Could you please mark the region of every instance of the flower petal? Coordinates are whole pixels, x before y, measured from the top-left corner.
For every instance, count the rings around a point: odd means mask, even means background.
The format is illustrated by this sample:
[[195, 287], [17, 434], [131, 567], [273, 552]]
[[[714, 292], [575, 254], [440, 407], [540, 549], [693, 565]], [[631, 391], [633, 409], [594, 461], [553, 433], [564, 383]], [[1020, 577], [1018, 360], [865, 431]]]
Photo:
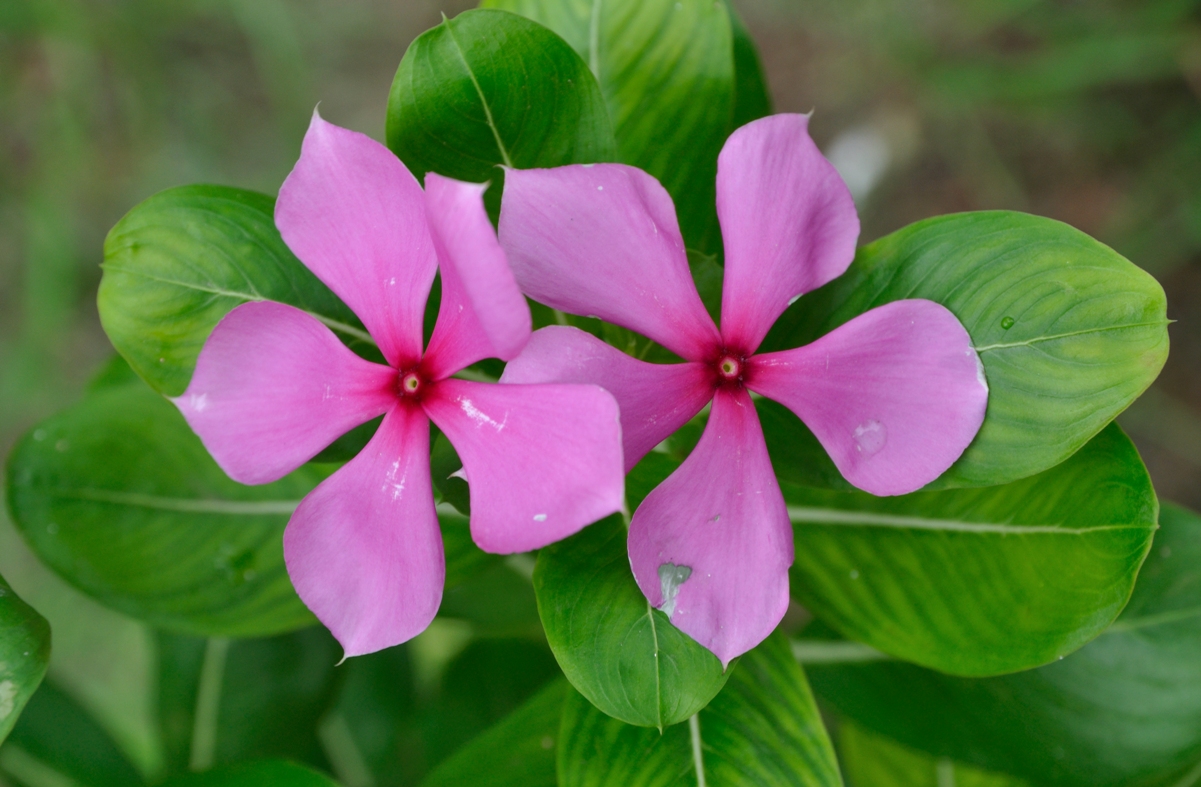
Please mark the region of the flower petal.
[[464, 464], [463, 474], [470, 487], [471, 529], [475, 543], [488, 552], [513, 553], [539, 548], [570, 535], [602, 517], [623, 509], [624, 481], [618, 408], [611, 395], [598, 387], [582, 385], [502, 385], [470, 382], [451, 378], [437, 383], [422, 402], [429, 416], [446, 435]]
[[524, 351], [507, 365], [501, 379], [502, 383], [588, 383], [598, 385], [613, 394], [620, 409], [625, 466], [627, 473], [648, 452], [699, 412], [713, 396], [713, 373], [700, 363], [652, 364], [638, 360], [583, 331], [570, 326], [549, 326], [534, 333]]
[[274, 302], [251, 302], [236, 307], [219, 322], [201, 351], [188, 389], [174, 401], [215, 460], [230, 477], [247, 485], [271, 482], [294, 470], [348, 430], [385, 412], [395, 401], [395, 370], [361, 359], [342, 344], [329, 329], [308, 314], [294, 307]]
[[603, 319], [639, 332], [689, 360], [707, 360], [721, 339], [694, 286], [670, 195], [653, 177], [635, 168], [615, 163], [507, 171], [498, 234], [523, 292], [554, 309]]
[[726, 345], [748, 354], [757, 349], [773, 323], [795, 298], [841, 275], [853, 259], [860, 226], [851, 194], [833, 166], [823, 157], [808, 134], [808, 116], [782, 113], [751, 122], [732, 133], [718, 158], [717, 209], [723, 235], [725, 266], [721, 324]]
[[682, 465], [646, 498], [632, 518], [628, 546], [635, 578], [650, 603], [666, 612], [674, 625], [714, 652], [725, 665], [766, 638], [783, 617], [789, 603], [787, 569], [794, 560], [792, 527], [767, 452], [759, 421], [750, 397], [744, 390], [720, 390], [715, 395], [710, 419], [698, 445]]
[[382, 145], [364, 135], [327, 123], [315, 111], [297, 163], [281, 187], [274, 218], [285, 242], [298, 258], [340, 297], [363, 322], [390, 364], [402, 368], [417, 362], [421, 355], [424, 307], [436, 269], [436, 258], [426, 221], [425, 198], [417, 181], [398, 158]]
[[399, 405], [387, 414], [377, 433], [360, 454], [314, 489], [300, 504], [284, 532], [284, 553], [289, 575], [301, 599], [342, 644], [347, 657], [373, 652], [409, 640], [427, 627], [440, 606], [445, 574], [443, 547], [434, 505], [429, 466], [429, 421], [419, 407]]
[[981, 365], [967, 332], [951, 312], [935, 302], [917, 299], [896, 301], [866, 312], [805, 347], [752, 357], [748, 363], [746, 386], [787, 406], [814, 432], [847, 481], [878, 496], [911, 493], [937, 478], [962, 454], [982, 424], [987, 404], [988, 390]]
[[424, 360], [427, 372], [434, 380], [446, 377], [479, 360], [492, 357], [509, 360], [518, 354], [530, 337], [531, 315], [486, 214], [482, 198], [486, 185], [459, 182], [430, 172], [426, 176], [426, 204], [432, 238], [438, 255], [442, 281], [441, 308]]

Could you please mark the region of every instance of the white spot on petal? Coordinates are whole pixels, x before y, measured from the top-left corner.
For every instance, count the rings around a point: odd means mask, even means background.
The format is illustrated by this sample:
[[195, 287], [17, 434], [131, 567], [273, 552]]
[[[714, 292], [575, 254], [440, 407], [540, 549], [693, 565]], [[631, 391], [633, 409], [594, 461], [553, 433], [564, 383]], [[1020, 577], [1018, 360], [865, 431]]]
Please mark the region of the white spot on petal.
[[461, 397], [457, 400], [461, 408], [467, 416], [475, 422], [478, 428], [486, 424], [493, 427], [499, 434], [507, 423], [508, 412], [505, 413], [500, 422], [498, 422], [476, 407], [471, 400], [465, 397]]
[[856, 427], [853, 433], [856, 445], [856, 451], [867, 457], [871, 456], [879, 452], [884, 446], [887, 440], [887, 433], [883, 424], [876, 420], [868, 420]]
[[207, 399], [207, 393], [194, 393], [189, 396], [188, 403], [190, 408], [196, 412], [202, 412], [206, 409], [208, 404]]
[[537, 522], [543, 522], [547, 520], [547, 514], [543, 513], [540, 513], [533, 516], [533, 520]]
[[670, 618], [674, 612], [680, 587], [691, 575], [692, 571], [691, 567], [669, 563], [662, 563], [658, 569], [658, 575], [660, 579], [662, 602], [659, 608]]
[[598, 191], [602, 191], [604, 190], [603, 186], [598, 186], [597, 189]]

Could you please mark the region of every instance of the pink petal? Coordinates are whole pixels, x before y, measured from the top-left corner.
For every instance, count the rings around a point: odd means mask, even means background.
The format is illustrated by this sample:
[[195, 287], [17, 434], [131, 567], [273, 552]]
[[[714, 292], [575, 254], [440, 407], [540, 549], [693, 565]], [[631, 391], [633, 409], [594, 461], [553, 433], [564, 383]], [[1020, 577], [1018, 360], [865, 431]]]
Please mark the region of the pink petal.
[[582, 385], [502, 385], [471, 382], [451, 378], [435, 384], [422, 403], [430, 417], [447, 436], [464, 464], [463, 474], [470, 487], [471, 531], [475, 542], [487, 552], [512, 553], [539, 548], [570, 535], [601, 518], [622, 509], [625, 497], [618, 409], [612, 396], [598, 387]]
[[249, 302], [236, 307], [217, 324], [202, 350], [187, 391], [173, 401], [219, 465], [232, 478], [247, 485], [271, 482], [294, 470], [348, 430], [385, 412], [395, 401], [395, 370], [363, 360], [345, 347], [324, 324], [297, 308], [274, 302]]
[[783, 114], [766, 117], [741, 127], [728, 138], [718, 159], [717, 209], [723, 235], [725, 266], [722, 312], [722, 334], [728, 346], [749, 354], [756, 350], [774, 322], [793, 299], [828, 282], [842, 274], [853, 259], [860, 225], [850, 192], [832, 165], [823, 157], [807, 133], [808, 116]]
[[523, 353], [508, 364], [501, 379], [502, 383], [589, 383], [601, 386], [613, 395], [620, 409], [625, 465], [627, 473], [648, 452], [699, 412], [713, 396], [713, 373], [707, 366], [697, 363], [670, 364], [651, 364], [636, 359], [585, 332], [573, 327], [551, 326], [535, 331]]
[[427, 373], [436, 381], [482, 359], [492, 357], [509, 360], [518, 354], [530, 337], [531, 315], [485, 212], [482, 197], [486, 185], [459, 182], [430, 172], [426, 176], [426, 204], [432, 238], [437, 251], [442, 279], [442, 297], [438, 319], [424, 361]]
[[373, 652], [409, 640], [427, 627], [440, 605], [445, 573], [443, 547], [435, 510], [429, 468], [429, 422], [420, 408], [401, 404], [388, 413], [376, 434], [360, 454], [314, 489], [300, 504], [284, 532], [284, 553], [289, 575], [302, 600], [342, 644], [347, 657]]
[[848, 482], [875, 495], [897, 495], [914, 491], [937, 478], [961, 455], [981, 426], [989, 394], [982, 367], [966, 330], [952, 313], [937, 303], [918, 299], [896, 301], [864, 313], [806, 347], [750, 358], [746, 379], [747, 387], [788, 407], [814, 432]]
[[282, 185], [275, 210], [275, 222], [289, 248], [356, 313], [376, 341], [388, 362], [401, 369], [416, 363], [421, 354], [424, 306], [436, 269], [436, 255], [427, 229], [424, 193], [410, 172], [387, 148], [364, 135], [327, 123], [315, 111], [297, 164]]
[[536, 300], [569, 313], [598, 317], [648, 336], [688, 360], [708, 360], [716, 351], [720, 337], [694, 286], [670, 195], [653, 177], [635, 168], [618, 164], [570, 165], [553, 169], [507, 170], [498, 234], [523, 292]]
[[633, 572], [648, 601], [668, 614], [673, 624], [716, 654], [723, 664], [756, 646], [774, 630], [788, 607], [788, 569], [794, 558], [791, 523], [769, 459], [759, 421], [752, 402], [745, 390], [720, 389], [714, 397], [711, 416], [699, 443], [683, 464], [645, 499], [632, 518], [628, 546]]

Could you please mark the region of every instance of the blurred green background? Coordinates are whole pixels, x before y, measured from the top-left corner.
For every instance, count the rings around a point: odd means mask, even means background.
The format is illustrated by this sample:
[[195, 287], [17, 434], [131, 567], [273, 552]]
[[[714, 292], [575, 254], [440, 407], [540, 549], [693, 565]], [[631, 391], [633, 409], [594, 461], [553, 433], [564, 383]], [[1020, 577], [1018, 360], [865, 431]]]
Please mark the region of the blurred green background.
[[[1005, 208], [1050, 215], [1098, 237], [1159, 278], [1168, 293], [1173, 349], [1161, 380], [1120, 419], [1139, 445], [1163, 497], [1201, 508], [1201, 191], [1201, 2], [1191, 0], [734, 0], [759, 45], [777, 111], [814, 112], [812, 132], [853, 188], [868, 241], [920, 218], [952, 211]], [[387, 88], [411, 38], [473, 3], [397, 0], [0, 0], [0, 452], [33, 423], [77, 398], [86, 380], [111, 352], [95, 313], [103, 235], [130, 207], [161, 188], [210, 181], [274, 193], [294, 162], [314, 104], [328, 120], [383, 138]], [[6, 521], [0, 521], [0, 573], [52, 622], [55, 642], [50, 679], [91, 711], [147, 772], [162, 758], [151, 732], [152, 642], [144, 627], [83, 598], [38, 566]]]

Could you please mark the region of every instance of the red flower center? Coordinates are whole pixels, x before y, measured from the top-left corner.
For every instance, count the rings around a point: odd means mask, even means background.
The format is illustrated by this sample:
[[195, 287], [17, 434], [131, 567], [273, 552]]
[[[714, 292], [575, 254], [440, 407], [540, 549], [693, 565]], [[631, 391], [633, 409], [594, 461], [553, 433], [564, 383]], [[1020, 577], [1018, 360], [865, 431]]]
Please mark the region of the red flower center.
[[743, 363], [741, 359], [729, 354], [723, 354], [716, 364], [717, 372], [722, 382], [735, 382], [741, 379], [743, 372]]

